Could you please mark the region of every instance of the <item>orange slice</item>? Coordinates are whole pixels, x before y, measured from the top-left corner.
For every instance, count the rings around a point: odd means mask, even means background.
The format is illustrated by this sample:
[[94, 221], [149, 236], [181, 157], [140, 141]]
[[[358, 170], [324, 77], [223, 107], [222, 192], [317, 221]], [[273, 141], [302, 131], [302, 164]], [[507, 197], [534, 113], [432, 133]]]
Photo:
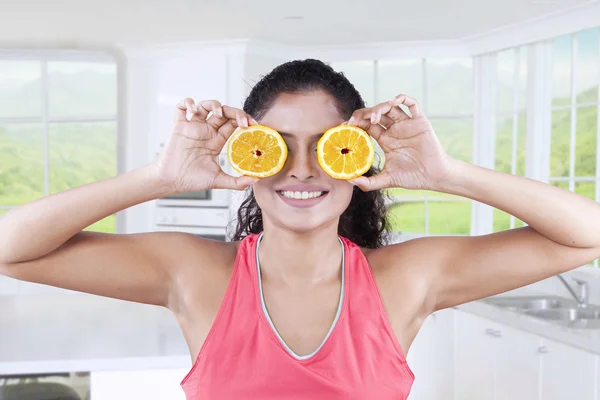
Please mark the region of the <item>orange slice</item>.
[[317, 144], [318, 161], [322, 169], [327, 173], [334, 178], [348, 180], [356, 178], [367, 172], [371, 166], [373, 162], [375, 151], [370, 135], [362, 129], [351, 125], [341, 125], [327, 130]]
[[243, 175], [261, 178], [267, 177], [275, 174], [283, 168], [287, 157], [287, 147], [284, 140], [278, 132], [265, 126], [259, 125], [252, 125], [247, 128], [240, 128], [229, 138], [227, 150], [228, 161], [235, 170]]

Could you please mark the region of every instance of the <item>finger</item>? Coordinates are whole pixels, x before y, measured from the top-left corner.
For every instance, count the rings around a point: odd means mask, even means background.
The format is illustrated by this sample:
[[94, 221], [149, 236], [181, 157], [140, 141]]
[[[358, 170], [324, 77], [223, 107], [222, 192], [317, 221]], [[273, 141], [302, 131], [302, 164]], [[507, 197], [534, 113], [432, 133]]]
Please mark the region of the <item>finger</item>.
[[236, 121], [239, 127], [245, 128], [249, 126], [251, 122], [251, 117], [242, 110], [234, 107], [225, 106], [223, 107], [224, 113], [224, 118], [231, 119]]
[[353, 125], [363, 129], [368, 132], [370, 136], [372, 136], [375, 140], [379, 140], [381, 136], [385, 133], [386, 129], [378, 124], [371, 124], [370, 119], [366, 119], [352, 120], [352, 118], [348, 122], [349, 125]]
[[176, 122], [187, 121], [187, 112], [194, 113], [196, 109], [193, 99], [189, 98], [186, 98], [176, 105], [175, 120]]
[[384, 114], [384, 115], [381, 116], [379, 123], [379, 125], [381, 125], [387, 129], [389, 129], [394, 123], [394, 121], [388, 116]]
[[399, 95], [391, 102], [395, 105], [399, 105], [401, 104], [407, 107], [411, 114], [412, 118], [418, 117], [423, 115], [419, 107], [417, 102], [414, 98], [404, 95]]
[[204, 121], [208, 116], [211, 112], [213, 116], [217, 116], [222, 117], [223, 115], [223, 107], [219, 101], [215, 100], [206, 100], [204, 101], [198, 102], [198, 112], [204, 116]]
[[380, 190], [386, 188], [390, 186], [389, 179], [386, 174], [380, 173], [373, 176], [369, 177], [362, 176], [349, 181], [351, 183], [357, 186], [364, 192], [376, 190]]
[[387, 102], [379, 104], [376, 108], [377, 115], [384, 115], [390, 118], [395, 122], [401, 122], [410, 118], [410, 116], [404, 112], [401, 108], [394, 103], [394, 100], [392, 100]]
[[207, 101], [199, 101], [195, 106], [195, 111], [192, 116], [190, 120], [199, 121], [205, 121], [209, 113], [209, 111], [204, 107], [208, 106], [206, 105]]
[[235, 131], [238, 127], [236, 120], [227, 120], [222, 126], [218, 128], [218, 132], [225, 140], [225, 141], [229, 139], [229, 138]]
[[242, 190], [259, 180], [257, 178], [246, 176], [235, 177], [227, 174], [221, 171], [215, 178], [213, 188], [218, 189]]
[[373, 109], [371, 108], [362, 108], [364, 109], [355, 110], [352, 115], [348, 120], [348, 124], [353, 125], [355, 125], [361, 121], [365, 119], [369, 119], [370, 120]]

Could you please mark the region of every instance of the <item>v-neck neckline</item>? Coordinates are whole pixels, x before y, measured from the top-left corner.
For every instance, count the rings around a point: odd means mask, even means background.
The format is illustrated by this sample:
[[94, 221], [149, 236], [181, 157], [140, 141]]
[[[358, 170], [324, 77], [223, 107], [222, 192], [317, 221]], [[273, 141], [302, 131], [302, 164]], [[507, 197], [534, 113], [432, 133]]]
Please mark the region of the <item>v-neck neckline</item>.
[[345, 287], [345, 247], [343, 241], [337, 236], [341, 246], [342, 258], [342, 266], [341, 287], [337, 311], [334, 319], [325, 337], [317, 348], [309, 354], [302, 356], [294, 352], [286, 343], [277, 330], [270, 316], [265, 303], [262, 283], [262, 279], [259, 256], [259, 248], [263, 237], [263, 233], [261, 233], [257, 241], [255, 250], [256, 254], [256, 263], [258, 283], [259, 295], [263, 314], [270, 326], [272, 332], [277, 338], [288, 354], [298, 360], [308, 360], [313, 357], [323, 348], [336, 326], [341, 314], [343, 308]]

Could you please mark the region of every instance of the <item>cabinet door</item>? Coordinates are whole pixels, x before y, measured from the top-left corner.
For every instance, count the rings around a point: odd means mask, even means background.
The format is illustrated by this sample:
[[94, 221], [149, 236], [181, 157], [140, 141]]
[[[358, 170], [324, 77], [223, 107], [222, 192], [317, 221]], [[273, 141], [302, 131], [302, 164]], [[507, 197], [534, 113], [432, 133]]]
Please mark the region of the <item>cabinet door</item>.
[[453, 381], [452, 377], [454, 345], [453, 346], [454, 309], [439, 311], [430, 316], [423, 324], [410, 349], [407, 356], [408, 363], [415, 375], [415, 380], [408, 400], [453, 400]]
[[90, 398], [94, 400], [130, 400], [134, 399], [155, 400], [185, 400], [185, 395], [180, 385], [181, 381], [186, 375], [190, 368], [183, 369], [155, 370], [128, 371], [94, 372], [90, 373]]
[[458, 311], [455, 316], [456, 320], [455, 331], [455, 400], [484, 400], [494, 399], [494, 364], [497, 340], [492, 334], [500, 329], [499, 325], [488, 320]]
[[542, 363], [542, 370], [541, 399], [546, 400], [565, 400], [569, 399], [586, 400], [595, 400], [595, 395], [596, 361], [594, 355], [582, 350], [544, 339], [541, 353]]
[[499, 332], [494, 332], [493, 336], [497, 338], [497, 348], [495, 368], [495, 400], [534, 400], [539, 398], [540, 366], [539, 350], [541, 343], [541, 338], [536, 335], [507, 327], [502, 325]]

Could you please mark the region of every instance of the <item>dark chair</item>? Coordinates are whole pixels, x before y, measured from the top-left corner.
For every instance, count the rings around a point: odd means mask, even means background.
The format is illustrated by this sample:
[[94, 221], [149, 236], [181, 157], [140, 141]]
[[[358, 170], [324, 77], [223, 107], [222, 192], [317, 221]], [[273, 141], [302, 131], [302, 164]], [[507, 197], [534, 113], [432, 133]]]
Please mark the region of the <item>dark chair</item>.
[[60, 383], [46, 382], [31, 382], [29, 383], [8, 384], [0, 387], [0, 400], [82, 400], [76, 391], [70, 387]]

